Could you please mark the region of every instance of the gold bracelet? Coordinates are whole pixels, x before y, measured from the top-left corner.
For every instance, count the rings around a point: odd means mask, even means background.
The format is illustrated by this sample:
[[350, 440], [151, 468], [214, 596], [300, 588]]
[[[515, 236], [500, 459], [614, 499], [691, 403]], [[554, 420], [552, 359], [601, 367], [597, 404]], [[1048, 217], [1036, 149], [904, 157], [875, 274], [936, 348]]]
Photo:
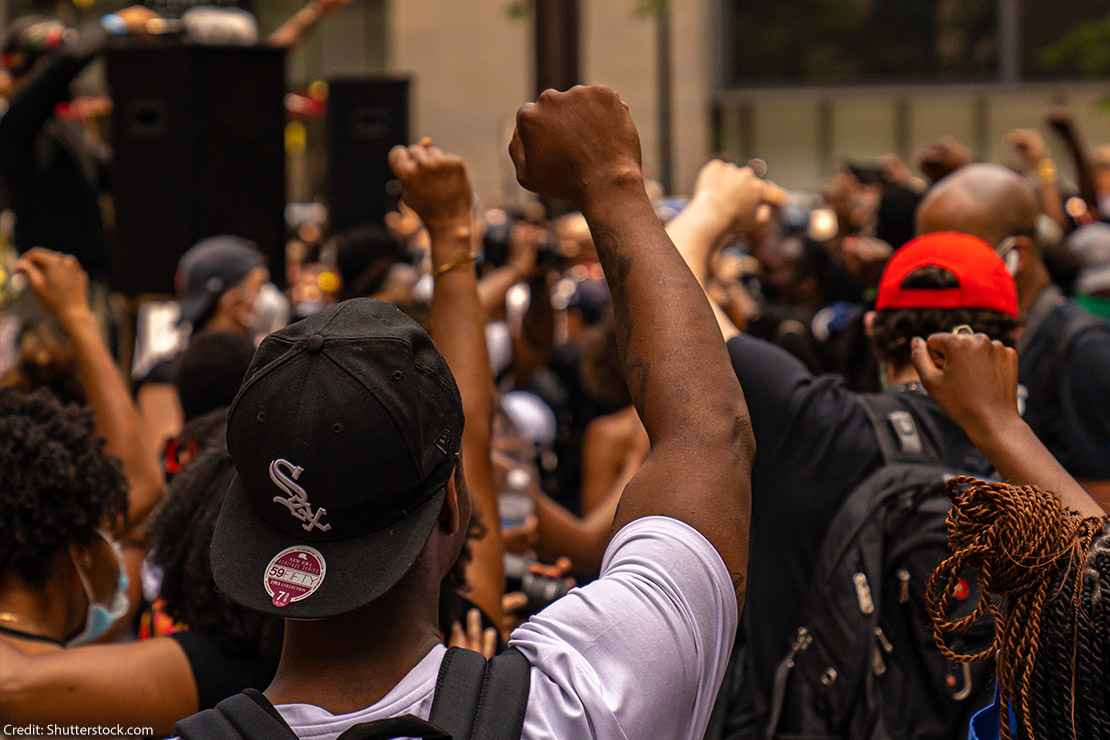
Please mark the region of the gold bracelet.
[[477, 258], [477, 254], [466, 254], [436, 268], [435, 273], [437, 277], [441, 276], [459, 267], [470, 264], [475, 262]]
[[1057, 177], [1057, 171], [1054, 163], [1052, 159], [1045, 157], [1038, 162], [1037, 169], [1037, 173], [1040, 180], [1046, 184], [1055, 184]]

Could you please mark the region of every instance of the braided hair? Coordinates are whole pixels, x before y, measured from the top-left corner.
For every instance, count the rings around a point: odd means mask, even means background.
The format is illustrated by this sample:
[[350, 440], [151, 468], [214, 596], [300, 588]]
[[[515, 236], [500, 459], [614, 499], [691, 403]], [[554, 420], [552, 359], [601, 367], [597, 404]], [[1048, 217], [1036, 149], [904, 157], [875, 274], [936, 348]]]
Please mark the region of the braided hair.
[[[1008, 719], [1011, 709], [1017, 718], [1019, 740], [1070, 738], [1110, 739], [1110, 717], [1105, 706], [1110, 694], [1103, 681], [1104, 670], [1110, 669], [1110, 654], [1105, 645], [1110, 603], [1110, 517], [1086, 518], [1063, 506], [1054, 495], [1036, 487], [987, 482], [964, 476], [950, 480], [948, 493], [953, 502], [946, 523], [951, 554], [933, 572], [927, 588], [927, 605], [938, 650], [951, 661], [965, 663], [996, 658], [1002, 739], [1014, 740]], [[995, 623], [993, 644], [975, 653], [958, 653], [949, 646], [945, 635], [962, 631], [989, 614]], [[949, 617], [949, 606], [962, 570], [977, 570], [981, 596], [970, 614], [957, 620]]]

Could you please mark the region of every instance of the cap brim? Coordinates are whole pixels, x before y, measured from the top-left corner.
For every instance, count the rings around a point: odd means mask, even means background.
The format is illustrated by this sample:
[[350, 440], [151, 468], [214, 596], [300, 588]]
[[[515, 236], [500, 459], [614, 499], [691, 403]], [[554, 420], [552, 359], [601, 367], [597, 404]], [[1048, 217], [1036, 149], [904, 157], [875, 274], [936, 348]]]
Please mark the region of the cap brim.
[[[231, 600], [249, 609], [280, 617], [298, 619], [320, 619], [353, 611], [379, 598], [397, 583], [414, 565], [439, 515], [446, 492], [444, 487], [406, 517], [389, 528], [361, 537], [334, 541], [314, 541], [277, 530], [255, 515], [247, 495], [236, 475], [222, 505], [215, 528], [210, 555], [213, 576], [217, 587]], [[325, 559], [326, 571], [318, 589], [308, 597], [281, 607], [275, 605], [265, 586], [266, 574], [273, 558], [284, 549], [301, 544], [317, 550]]]
[[180, 303], [177, 324], [189, 323], [194, 325], [199, 318], [205, 314], [216, 299], [208, 294], [200, 294], [202, 295], [187, 296]]

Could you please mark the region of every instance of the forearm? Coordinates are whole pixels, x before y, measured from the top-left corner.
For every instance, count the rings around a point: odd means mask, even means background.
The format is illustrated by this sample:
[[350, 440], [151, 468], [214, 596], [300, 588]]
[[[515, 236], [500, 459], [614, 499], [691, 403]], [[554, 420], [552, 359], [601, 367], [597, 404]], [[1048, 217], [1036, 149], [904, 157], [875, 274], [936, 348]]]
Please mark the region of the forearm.
[[106, 450], [120, 460], [129, 485], [129, 501], [127, 523], [121, 531], [119, 522], [115, 527], [118, 534], [138, 528], [157, 503], [164, 491], [163, 478], [157, 464], [155, 453], [149, 448], [143, 431], [144, 427], [115, 363], [101, 337], [94, 317], [90, 311], [84, 310], [61, 322], [74, 345], [79, 377], [89, 405], [94, 414], [96, 432], [106, 440]]
[[[728, 225], [720, 222], [712, 205], [694, 199], [688, 207], [667, 225], [667, 233], [700, 286], [705, 290], [708, 276], [708, 264], [720, 235]], [[712, 309], [722, 336], [726, 341], [740, 332], [738, 326], [720, 306], [706, 293], [706, 297]]]
[[1065, 143], [1073, 159], [1077, 181], [1080, 192], [1080, 196], [1087, 204], [1091, 212], [1097, 214], [1099, 210], [1099, 200], [1094, 177], [1094, 170], [1092, 166], [1082, 139], [1078, 131], [1074, 131], [1069, 135], [1065, 137]]
[[486, 317], [494, 315], [504, 306], [508, 292], [521, 278], [519, 270], [511, 265], [506, 265], [486, 274], [478, 283], [477, 288], [481, 306]]
[[980, 429], [966, 428], [972, 441], [1004, 478], [1017, 484], [1034, 485], [1054, 493], [1064, 506], [1076, 510], [1084, 516], [1104, 516], [1105, 512], [1098, 504], [1060, 464], [1024, 421], [1015, 416], [1009, 421], [984, 426]]
[[287, 48], [295, 46], [309, 30], [318, 24], [324, 14], [323, 9], [313, 0], [295, 13], [267, 38], [267, 43], [271, 46], [283, 47]]
[[474, 508], [485, 526], [486, 534], [480, 541], [472, 543], [473, 558], [466, 574], [472, 598], [495, 622], [500, 616], [500, 594], [497, 589], [503, 590], [502, 548], [496, 492], [493, 483], [490, 443], [493, 402], [492, 374], [486, 345], [484, 313], [479, 299], [477, 281], [472, 265], [467, 263], [438, 275], [440, 269], [468, 256], [472, 249], [469, 224], [461, 224], [431, 230], [432, 269], [437, 275], [430, 319], [431, 335], [448, 364], [459, 388], [462, 399], [465, 421], [463, 440], [463, 464]]
[[613, 297], [618, 343], [630, 392], [653, 446], [670, 439], [688, 439], [692, 436], [731, 437], [734, 412], [746, 416], [743, 399], [706, 296], [656, 218], [639, 182], [587, 204], [586, 215]]
[[539, 554], [544, 560], [553, 561], [560, 557], [567, 557], [572, 562], [572, 570], [577, 576], [593, 578], [599, 574], [601, 564], [608, 542], [616, 509], [621, 497], [621, 489], [617, 488], [597, 509], [584, 518], [579, 518], [550, 498], [539, 492], [533, 494], [538, 522]]
[[612, 525], [614, 530], [638, 518], [656, 515], [673, 517], [697, 529], [716, 547], [731, 575], [740, 602], [743, 598], [747, 558], [746, 542], [750, 510], [750, 472], [755, 446], [745, 401], [706, 296], [661, 227], [638, 181], [632, 191], [590, 201], [585, 211], [613, 296], [618, 343], [627, 385], [653, 449], [643, 467], [625, 489]]

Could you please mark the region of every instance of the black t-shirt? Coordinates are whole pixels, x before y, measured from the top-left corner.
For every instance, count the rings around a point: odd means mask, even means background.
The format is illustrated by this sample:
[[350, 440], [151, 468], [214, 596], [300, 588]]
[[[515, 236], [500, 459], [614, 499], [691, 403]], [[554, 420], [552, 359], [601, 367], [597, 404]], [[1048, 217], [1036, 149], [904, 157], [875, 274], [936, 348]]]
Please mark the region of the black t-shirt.
[[[743, 388], [751, 416], [757, 447], [753, 478], [748, 591], [744, 621], [752, 678], [762, 695], [769, 697], [775, 669], [787, 652], [801, 615], [799, 611], [810, 582], [826, 528], [848, 495], [883, 463], [877, 437], [857, 397], [838, 376], [813, 376], [799, 361], [784, 350], [763, 341], [742, 334], [727, 343], [733, 366]], [[919, 431], [940, 454], [944, 465], [986, 476], [989, 467], [963, 434], [927, 396], [910, 392], [898, 393], [904, 405], [919, 421]]]
[[171, 634], [170, 638], [177, 642], [187, 657], [197, 689], [198, 710], [212, 708], [220, 701], [251, 687], [262, 692], [270, 683], [278, 666], [278, 655], [264, 656], [252, 649], [248, 649], [221, 635], [203, 630], [187, 630]]
[[1070, 301], [1061, 301], [1030, 329], [1022, 342], [1020, 360], [1020, 379], [1028, 392], [1025, 419], [1045, 445], [1073, 476], [1091, 480], [1110, 480], [1110, 324], [1099, 320], [1076, 334], [1065, 350], [1061, 344], [1069, 322], [1085, 318], [1083, 309]]

